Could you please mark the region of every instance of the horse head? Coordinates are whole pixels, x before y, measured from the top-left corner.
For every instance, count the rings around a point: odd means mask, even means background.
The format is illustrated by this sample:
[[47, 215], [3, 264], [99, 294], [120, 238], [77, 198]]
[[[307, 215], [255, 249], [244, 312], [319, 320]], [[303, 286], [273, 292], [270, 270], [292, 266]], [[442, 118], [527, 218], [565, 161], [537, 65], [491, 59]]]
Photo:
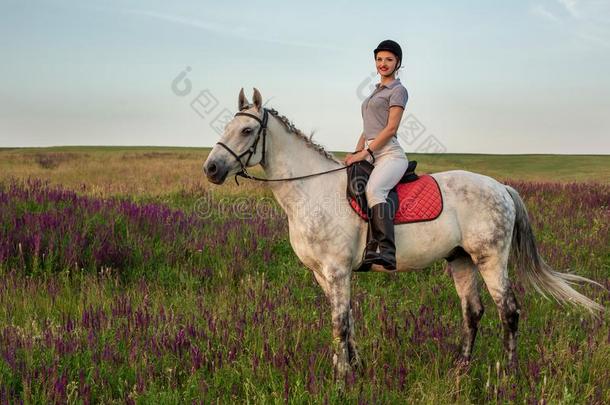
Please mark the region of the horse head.
[[262, 106], [262, 98], [260, 92], [254, 88], [252, 105], [246, 98], [242, 87], [238, 97], [238, 112], [226, 125], [223, 134], [208, 156], [203, 166], [203, 170], [209, 181], [216, 184], [222, 184], [228, 176], [243, 171], [247, 168], [264, 162], [265, 152], [265, 141], [268, 113]]

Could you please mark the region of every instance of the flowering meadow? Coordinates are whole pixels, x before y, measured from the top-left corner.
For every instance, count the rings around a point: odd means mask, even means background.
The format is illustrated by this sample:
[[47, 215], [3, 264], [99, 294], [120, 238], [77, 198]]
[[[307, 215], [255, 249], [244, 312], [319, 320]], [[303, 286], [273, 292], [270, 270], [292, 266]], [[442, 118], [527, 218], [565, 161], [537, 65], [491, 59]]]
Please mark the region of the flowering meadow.
[[[354, 274], [353, 297], [356, 335], [364, 366], [348, 376], [342, 391], [333, 383], [329, 305], [313, 277], [290, 250], [286, 217], [264, 188], [225, 198], [200, 185], [177, 187], [165, 193], [100, 193], [86, 183], [79, 187], [29, 176], [0, 179], [0, 403], [360, 403], [610, 403], [610, 314], [595, 320], [583, 312], [549, 301], [518, 281], [511, 269], [517, 297], [522, 307], [518, 343], [519, 366], [515, 372], [505, 369], [501, 324], [488, 292], [482, 291], [485, 310], [469, 370], [454, 367], [461, 336], [460, 302], [442, 261], [423, 271], [401, 274]], [[605, 287], [583, 286], [578, 290], [610, 309], [610, 183], [505, 181], [518, 190], [526, 202], [542, 255], [552, 266], [594, 279]], [[51, 172], [71, 163], [41, 160]]]

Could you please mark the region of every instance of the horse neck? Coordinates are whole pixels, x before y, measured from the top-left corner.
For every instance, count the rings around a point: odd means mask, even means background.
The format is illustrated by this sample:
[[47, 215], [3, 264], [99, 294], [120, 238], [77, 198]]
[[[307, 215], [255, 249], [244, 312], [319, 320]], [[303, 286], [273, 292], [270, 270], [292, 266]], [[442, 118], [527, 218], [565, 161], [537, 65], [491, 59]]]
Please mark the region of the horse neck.
[[[307, 144], [307, 141], [292, 133], [288, 132], [284, 126], [275, 119], [270, 119], [267, 135], [267, 144], [264, 169], [267, 178], [287, 178], [307, 175], [341, 167], [341, 164], [327, 158]], [[275, 197], [289, 216], [297, 212], [299, 208], [305, 201], [310, 202], [334, 196], [340, 196], [345, 194], [346, 180], [346, 172], [341, 170], [335, 172], [300, 180], [273, 182], [268, 183], [271, 187]]]

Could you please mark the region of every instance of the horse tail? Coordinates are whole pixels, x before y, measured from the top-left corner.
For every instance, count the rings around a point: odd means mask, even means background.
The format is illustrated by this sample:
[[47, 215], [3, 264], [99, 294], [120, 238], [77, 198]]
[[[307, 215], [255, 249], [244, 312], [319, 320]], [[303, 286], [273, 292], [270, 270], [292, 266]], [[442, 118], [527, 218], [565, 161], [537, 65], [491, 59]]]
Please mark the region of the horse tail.
[[577, 284], [583, 282], [595, 284], [603, 288], [600, 284], [592, 280], [577, 275], [555, 271], [544, 260], [539, 253], [525, 204], [516, 190], [510, 186], [506, 187], [515, 204], [516, 214], [511, 246], [514, 262], [520, 275], [524, 276], [535, 289], [547, 299], [545, 291], [561, 304], [569, 304], [582, 307], [596, 317], [604, 311], [604, 307], [573, 289], [569, 284]]

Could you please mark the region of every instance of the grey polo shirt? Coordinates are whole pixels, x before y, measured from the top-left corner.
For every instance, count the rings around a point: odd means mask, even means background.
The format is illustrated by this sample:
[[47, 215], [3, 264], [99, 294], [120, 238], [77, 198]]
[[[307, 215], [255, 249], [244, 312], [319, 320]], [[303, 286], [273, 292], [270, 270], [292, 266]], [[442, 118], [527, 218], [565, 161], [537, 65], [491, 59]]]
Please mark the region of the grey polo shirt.
[[386, 85], [376, 84], [372, 94], [363, 101], [361, 109], [363, 120], [363, 130], [365, 139], [370, 140], [374, 139], [387, 125], [389, 114], [389, 108], [393, 106], [399, 106], [405, 108], [408, 98], [408, 93], [405, 87], [401, 83], [398, 77]]

